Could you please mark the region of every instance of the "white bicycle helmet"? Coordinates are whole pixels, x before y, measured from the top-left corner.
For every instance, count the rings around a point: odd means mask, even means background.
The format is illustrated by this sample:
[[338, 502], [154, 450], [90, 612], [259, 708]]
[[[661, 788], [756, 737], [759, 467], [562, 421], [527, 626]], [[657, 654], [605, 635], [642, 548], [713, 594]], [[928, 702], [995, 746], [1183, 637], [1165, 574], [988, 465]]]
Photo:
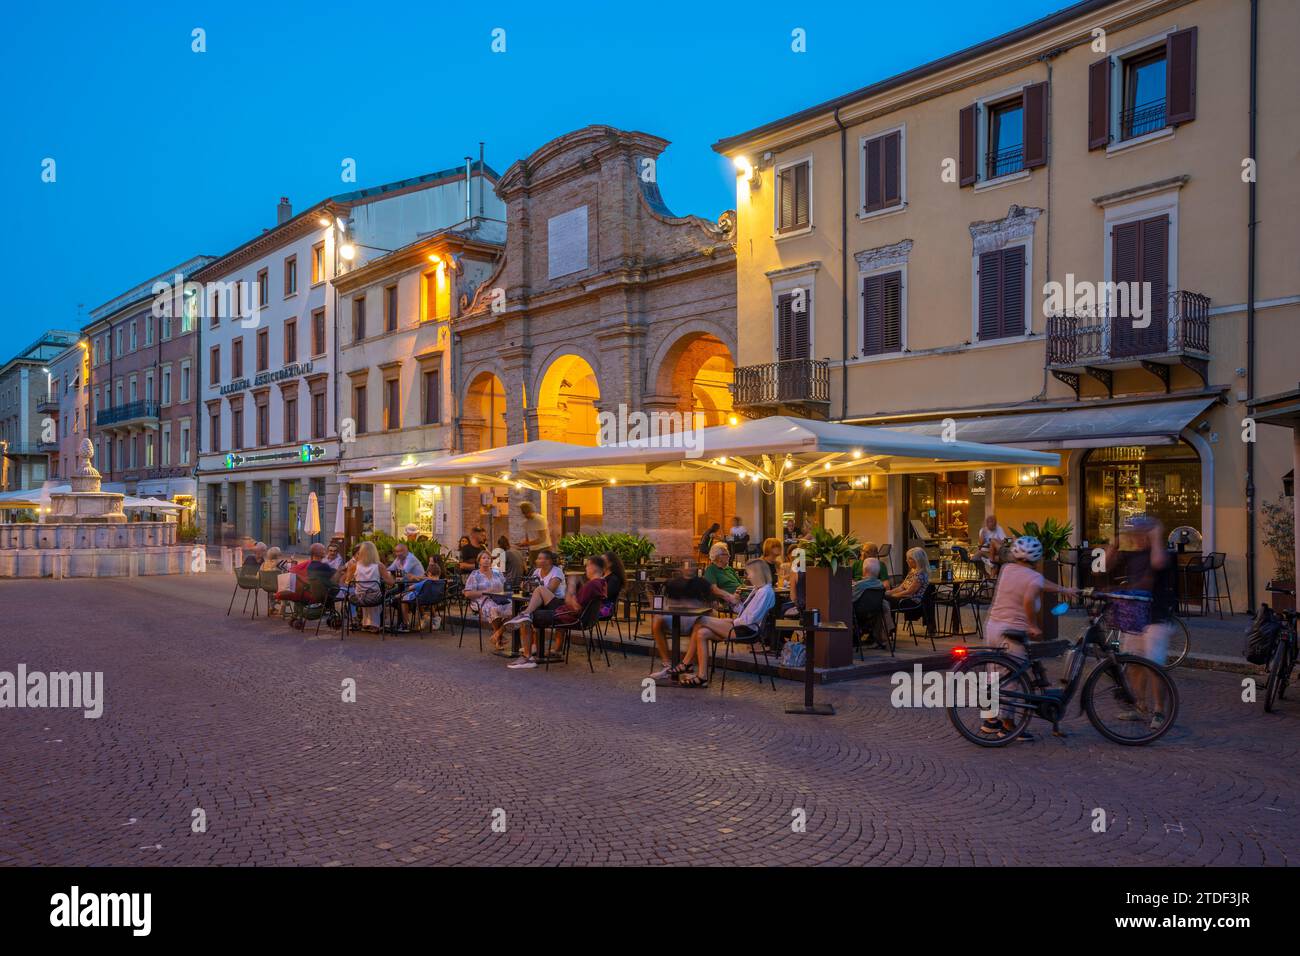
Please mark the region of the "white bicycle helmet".
[[1026, 536], [1015, 539], [1011, 549], [1011, 555], [1013, 559], [1035, 563], [1043, 557], [1043, 546], [1037, 538]]

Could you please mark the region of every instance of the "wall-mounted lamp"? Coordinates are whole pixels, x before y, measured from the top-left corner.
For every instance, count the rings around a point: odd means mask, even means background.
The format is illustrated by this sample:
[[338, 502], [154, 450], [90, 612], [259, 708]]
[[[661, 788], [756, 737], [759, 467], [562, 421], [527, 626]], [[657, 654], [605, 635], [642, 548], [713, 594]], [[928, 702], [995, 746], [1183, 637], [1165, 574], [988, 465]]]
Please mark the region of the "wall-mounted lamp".
[[761, 175], [757, 168], [752, 165], [744, 156], [734, 158], [733, 163], [736, 169], [738, 178], [744, 178], [749, 184], [751, 189], [757, 189], [761, 187]]

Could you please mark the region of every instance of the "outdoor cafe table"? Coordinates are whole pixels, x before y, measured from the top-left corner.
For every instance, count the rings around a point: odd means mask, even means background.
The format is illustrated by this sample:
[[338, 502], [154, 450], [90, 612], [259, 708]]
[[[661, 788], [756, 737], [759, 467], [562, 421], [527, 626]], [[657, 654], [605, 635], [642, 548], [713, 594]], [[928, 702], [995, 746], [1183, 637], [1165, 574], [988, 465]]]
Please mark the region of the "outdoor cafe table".
[[786, 706], [785, 714], [834, 715], [834, 707], [829, 704], [816, 704], [814, 700], [814, 667], [813, 663], [815, 634], [819, 632], [831, 632], [847, 630], [849, 626], [842, 622], [827, 621], [816, 625], [805, 624], [795, 619], [781, 619], [776, 622], [776, 628], [780, 631], [803, 631], [806, 636], [804, 688], [804, 700], [802, 704], [794, 704]]
[[652, 607], [644, 609], [647, 614], [661, 616], [669, 616], [671, 620], [671, 643], [672, 663], [675, 667], [680, 661], [681, 617], [694, 617], [713, 614], [714, 610], [713, 604], [700, 604], [666, 603], [664, 607], [656, 608]]

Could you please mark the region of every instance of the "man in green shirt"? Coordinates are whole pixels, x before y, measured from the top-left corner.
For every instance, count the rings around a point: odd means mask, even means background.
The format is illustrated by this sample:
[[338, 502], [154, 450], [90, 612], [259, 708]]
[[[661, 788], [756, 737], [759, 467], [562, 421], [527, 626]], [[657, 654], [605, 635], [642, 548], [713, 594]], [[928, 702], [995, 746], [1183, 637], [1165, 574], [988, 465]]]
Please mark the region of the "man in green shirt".
[[712, 546], [709, 554], [710, 562], [704, 569], [702, 576], [708, 581], [712, 588], [713, 596], [730, 604], [736, 604], [739, 599], [735, 593], [741, 584], [740, 576], [730, 565], [730, 550], [725, 543], [717, 543]]

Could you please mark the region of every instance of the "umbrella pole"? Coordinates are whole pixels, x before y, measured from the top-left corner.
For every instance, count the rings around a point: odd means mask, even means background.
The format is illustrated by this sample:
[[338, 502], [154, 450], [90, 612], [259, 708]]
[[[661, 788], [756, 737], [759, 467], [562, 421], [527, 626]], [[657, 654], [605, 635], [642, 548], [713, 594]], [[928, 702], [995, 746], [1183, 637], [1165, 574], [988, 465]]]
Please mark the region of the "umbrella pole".
[[784, 486], [784, 482], [778, 477], [774, 482], [774, 504], [775, 508], [773, 536], [779, 540], [783, 539]]

